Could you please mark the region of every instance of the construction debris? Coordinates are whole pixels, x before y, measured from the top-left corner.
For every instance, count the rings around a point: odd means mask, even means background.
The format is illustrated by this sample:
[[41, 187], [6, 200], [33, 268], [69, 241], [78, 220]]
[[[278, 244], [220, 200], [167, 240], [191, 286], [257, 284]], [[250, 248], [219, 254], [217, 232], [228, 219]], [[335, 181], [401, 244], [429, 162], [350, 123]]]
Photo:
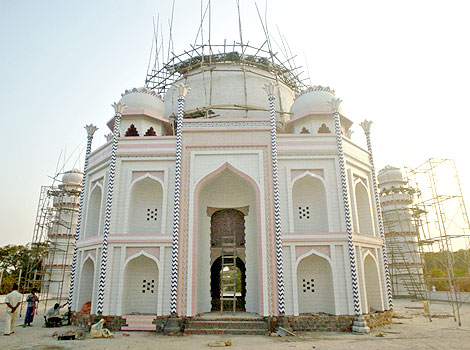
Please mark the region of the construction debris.
[[59, 340], [74, 340], [76, 339], [76, 335], [74, 331], [69, 331], [57, 336], [59, 337], [56, 338]]
[[90, 334], [90, 338], [111, 338], [115, 337], [113, 335], [108, 329], [104, 328], [104, 319], [102, 319], [95, 324], [91, 326]]
[[218, 341], [212, 342], [207, 345], [210, 347], [219, 347], [232, 346], [232, 342], [230, 339], [226, 341]]
[[296, 336], [296, 334], [290, 331], [285, 328], [281, 327], [278, 327], [277, 331], [276, 332], [279, 336], [283, 337], [287, 335], [294, 336]]

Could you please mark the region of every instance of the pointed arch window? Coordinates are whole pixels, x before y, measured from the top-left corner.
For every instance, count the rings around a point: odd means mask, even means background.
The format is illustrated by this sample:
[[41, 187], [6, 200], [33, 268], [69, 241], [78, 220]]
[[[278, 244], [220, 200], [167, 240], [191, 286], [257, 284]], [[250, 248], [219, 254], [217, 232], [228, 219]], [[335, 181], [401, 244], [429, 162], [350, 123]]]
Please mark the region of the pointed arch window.
[[322, 124], [318, 130], [317, 132], [320, 133], [331, 133], [331, 131], [325, 123], [322, 123]]
[[150, 127], [146, 132], [144, 135], [145, 136], [157, 136], [155, 131], [153, 127]]
[[129, 128], [127, 130], [125, 134], [126, 137], [135, 136], [139, 136], [139, 134], [134, 124], [131, 124]]

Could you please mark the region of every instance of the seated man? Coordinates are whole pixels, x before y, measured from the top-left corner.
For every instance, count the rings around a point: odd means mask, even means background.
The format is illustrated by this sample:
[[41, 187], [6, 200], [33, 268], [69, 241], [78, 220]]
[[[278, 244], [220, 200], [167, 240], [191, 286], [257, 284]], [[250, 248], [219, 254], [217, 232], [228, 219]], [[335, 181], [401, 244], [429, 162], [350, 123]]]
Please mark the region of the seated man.
[[59, 316], [60, 308], [64, 307], [67, 303], [61, 306], [57, 303], [47, 311], [44, 316], [45, 320], [46, 327], [54, 327], [61, 326], [62, 324], [62, 317]]

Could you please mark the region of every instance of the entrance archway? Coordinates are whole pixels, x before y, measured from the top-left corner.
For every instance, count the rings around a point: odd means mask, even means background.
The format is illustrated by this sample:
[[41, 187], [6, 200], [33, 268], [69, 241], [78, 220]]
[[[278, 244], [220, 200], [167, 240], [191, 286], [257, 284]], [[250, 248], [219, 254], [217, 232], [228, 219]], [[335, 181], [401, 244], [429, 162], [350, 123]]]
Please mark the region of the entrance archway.
[[245, 304], [245, 311], [260, 313], [262, 309], [262, 284], [263, 278], [260, 274], [260, 263], [261, 249], [260, 219], [258, 213], [258, 197], [257, 184], [251, 181], [249, 177], [228, 165], [203, 178], [195, 191], [195, 203], [197, 203], [196, 246], [193, 262], [193, 275], [195, 280], [193, 284], [192, 314], [210, 312], [212, 309], [212, 281], [211, 277], [213, 264], [220, 256], [221, 249], [217, 249], [216, 245], [220, 243], [219, 238], [212, 234], [214, 223], [213, 217], [221, 222], [214, 224], [222, 230], [232, 230], [232, 226], [236, 227], [239, 232], [236, 239], [238, 250], [237, 255], [245, 265], [245, 279], [246, 283]]

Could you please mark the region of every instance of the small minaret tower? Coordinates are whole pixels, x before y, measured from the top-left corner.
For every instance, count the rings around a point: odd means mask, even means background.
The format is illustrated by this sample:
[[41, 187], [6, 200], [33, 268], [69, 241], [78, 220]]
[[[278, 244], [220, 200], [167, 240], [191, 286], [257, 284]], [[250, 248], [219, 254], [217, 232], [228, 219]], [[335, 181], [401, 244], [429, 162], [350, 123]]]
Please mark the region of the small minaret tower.
[[48, 232], [48, 238], [49, 246], [48, 255], [46, 260], [44, 284], [45, 290], [49, 295], [49, 297], [56, 297], [60, 300], [68, 297], [74, 245], [74, 236], [78, 218], [79, 200], [83, 175], [80, 170], [74, 169], [64, 173], [62, 177], [62, 182], [56, 187], [51, 188], [50, 193], [53, 197], [53, 214], [54, 218]]
[[391, 166], [387, 166], [379, 172], [378, 177], [386, 243], [389, 254], [390, 264], [390, 271], [392, 283], [392, 288], [394, 296], [412, 296], [424, 299], [424, 294], [426, 290], [423, 277], [423, 268], [418, 246], [418, 232], [413, 222], [412, 218], [411, 207], [413, 195], [413, 189], [409, 187], [407, 182], [404, 178], [400, 169]]

